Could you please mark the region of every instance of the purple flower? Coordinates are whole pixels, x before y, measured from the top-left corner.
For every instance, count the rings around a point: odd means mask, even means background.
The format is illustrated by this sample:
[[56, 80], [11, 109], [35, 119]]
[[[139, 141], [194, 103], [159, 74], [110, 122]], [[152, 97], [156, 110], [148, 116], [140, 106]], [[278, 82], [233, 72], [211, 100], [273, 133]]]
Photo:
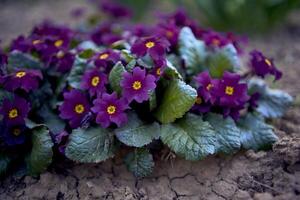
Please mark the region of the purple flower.
[[23, 52], [27, 52], [31, 50], [32, 46], [32, 45], [28, 39], [21, 35], [21, 36], [18, 37], [14, 40], [12, 42], [10, 46], [10, 51], [17, 50]]
[[157, 81], [162, 75], [163, 77], [164, 71], [165, 70], [167, 66], [166, 65], [166, 60], [157, 60], [159, 61], [154, 61], [155, 66], [151, 71], [150, 73], [155, 76]]
[[24, 99], [20, 97], [16, 96], [15, 96], [12, 102], [8, 99], [4, 99], [2, 105], [2, 106], [0, 109], [0, 114], [3, 115], [3, 120], [6, 125], [11, 126], [17, 125], [21, 125], [25, 124], [25, 122], [24, 118], [26, 118], [30, 109], [29, 103]]
[[130, 17], [131, 15], [131, 14], [130, 10], [126, 7], [118, 4], [118, 3], [106, 0], [106, 1], [101, 2], [101, 4], [100, 6], [102, 11], [107, 14], [114, 18], [119, 18]]
[[225, 37], [219, 33], [213, 31], [209, 31], [203, 35], [203, 40], [205, 41], [206, 45], [214, 47], [222, 47], [229, 43], [229, 40]]
[[198, 85], [198, 94], [204, 101], [205, 102], [211, 101], [212, 103], [216, 100], [215, 99], [211, 92], [213, 87], [217, 84], [217, 80], [212, 79], [210, 76], [209, 72], [205, 71], [197, 75], [194, 79], [195, 80], [197, 85]]
[[105, 22], [101, 24], [91, 33], [91, 37], [92, 41], [99, 45], [109, 45], [113, 43], [122, 39], [122, 37], [115, 33], [114, 32], [114, 28], [115, 24], [113, 24], [110, 22]]
[[159, 26], [157, 32], [158, 30], [158, 35], [161, 37], [165, 37], [169, 42], [170, 43], [172, 48], [175, 48], [177, 46], [179, 31], [178, 27], [173, 24], [163, 24]]
[[113, 66], [116, 62], [120, 60], [120, 54], [113, 50], [109, 49], [108, 49], [106, 50], [95, 55], [92, 59], [92, 60], [94, 60], [95, 67], [96, 66], [101, 69], [106, 71], [109, 66]]
[[51, 59], [50, 66], [55, 66], [57, 71], [62, 73], [66, 73], [66, 72], [70, 71], [73, 65], [75, 60], [75, 56], [74, 54], [69, 52], [64, 52], [63, 50], [59, 50]]
[[23, 69], [19, 69], [14, 73], [3, 77], [3, 84], [5, 89], [9, 91], [13, 91], [20, 88], [26, 90], [24, 91], [29, 92], [31, 90], [37, 89], [39, 85], [39, 79], [40, 81], [43, 77], [40, 71], [39, 70]]
[[233, 44], [233, 45], [237, 50], [238, 53], [241, 54], [243, 53], [243, 51], [242, 47], [248, 43], [248, 38], [244, 36], [239, 36], [234, 34], [234, 33], [228, 32], [230, 33], [226, 33], [226, 37], [229, 42]]
[[66, 153], [65, 152], [66, 145], [69, 135], [69, 133], [65, 131], [61, 131], [60, 133], [54, 136], [54, 141], [55, 143], [58, 147], [59, 152], [62, 154]]
[[244, 105], [249, 98], [247, 94], [247, 84], [243, 83], [239, 83], [241, 77], [237, 74], [226, 72], [225, 72], [221, 80], [217, 82], [216, 86], [212, 88], [212, 91], [214, 95], [218, 97], [219, 102], [218, 102], [220, 106], [225, 107], [233, 108], [238, 107]]
[[26, 137], [24, 133], [24, 132], [26, 128], [24, 125], [20, 125], [14, 126], [9, 127], [3, 124], [0, 124], [0, 129], [1, 129], [0, 133], [0, 137], [2, 137], [4, 141], [8, 146], [12, 146], [22, 144], [25, 142]]
[[206, 103], [202, 96], [201, 96], [198, 91], [198, 97], [197, 95], [196, 101], [192, 108], [190, 109], [196, 113], [205, 113], [209, 112], [212, 106], [212, 105], [209, 101], [207, 102]]
[[138, 67], [133, 68], [133, 73], [125, 72], [122, 74], [123, 78], [120, 84], [123, 90], [123, 95], [130, 103], [133, 99], [140, 103], [144, 101], [149, 99], [149, 92], [154, 89], [155, 89], [156, 85], [155, 82], [155, 78], [153, 75], [149, 75], [151, 74], [146, 75], [146, 71]]
[[107, 128], [111, 123], [112, 122], [116, 124], [119, 127], [123, 124], [127, 122], [127, 116], [124, 112], [128, 107], [128, 105], [124, 99], [118, 99], [117, 95], [115, 92], [111, 94], [104, 93], [99, 99], [99, 97], [93, 101], [94, 107], [92, 107], [92, 111], [97, 115], [96, 118], [96, 122], [102, 126], [102, 127]]
[[260, 52], [256, 50], [254, 50], [249, 54], [252, 56], [251, 59], [251, 66], [253, 71], [256, 75], [261, 77], [264, 78], [267, 74], [271, 74], [274, 75], [275, 79], [275, 80], [279, 80], [282, 76], [282, 72], [277, 69], [273, 62], [273, 59], [270, 59], [266, 57]]
[[93, 96], [97, 95], [95, 94], [100, 94], [104, 92], [105, 92], [105, 85], [107, 82], [107, 76], [98, 70], [97, 69], [93, 69], [88, 71], [87, 70], [83, 76], [81, 84], [81, 88], [85, 90], [88, 90], [90, 95]]
[[85, 95], [81, 91], [74, 89], [69, 92], [66, 92], [62, 95], [64, 96], [64, 100], [63, 104], [59, 107], [60, 112], [59, 116], [63, 119], [65, 119], [69, 120], [69, 125], [70, 123], [71, 128], [78, 128], [81, 124], [82, 121], [89, 112], [90, 110], [90, 106], [88, 100]]
[[147, 38], [146, 38], [138, 40], [132, 45], [131, 50], [132, 53], [137, 55], [139, 57], [145, 56], [147, 53], [151, 56], [153, 60], [159, 60], [164, 58], [165, 56], [166, 51], [167, 51], [170, 44], [168, 41], [163, 38], [151, 37]]

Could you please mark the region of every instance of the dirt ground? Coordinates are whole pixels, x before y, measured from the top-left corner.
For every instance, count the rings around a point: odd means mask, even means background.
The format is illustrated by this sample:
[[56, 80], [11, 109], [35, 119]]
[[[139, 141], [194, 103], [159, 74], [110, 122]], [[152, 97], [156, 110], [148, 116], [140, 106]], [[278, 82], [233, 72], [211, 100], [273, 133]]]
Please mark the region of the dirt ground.
[[[117, 159], [110, 160], [101, 164], [95, 165], [63, 163], [43, 174], [37, 179], [30, 177], [21, 177], [13, 176], [8, 178], [0, 183], [0, 199], [6, 200], [15, 199], [86, 199], [112, 199], [129, 200], [133, 199], [154, 200], [185, 200], [192, 199], [222, 200], [226, 199], [241, 200], [269, 200], [273, 199], [288, 200], [300, 199], [300, 87], [300, 22], [292, 19], [289, 23], [268, 35], [250, 40], [250, 47], [261, 49], [268, 55], [276, 57], [276, 62], [284, 73], [283, 79], [278, 83], [278, 87], [287, 91], [295, 97], [296, 103], [283, 118], [272, 121], [276, 128], [276, 132], [280, 139], [273, 147], [273, 150], [256, 152], [250, 150], [241, 152], [233, 156], [224, 157], [216, 156], [197, 162], [191, 162], [176, 158], [172, 162], [156, 160], [155, 171], [151, 177], [137, 180], [127, 171], [125, 166]], [[10, 13], [1, 6], [0, 11], [0, 28], [7, 27], [7, 30], [0, 30], [0, 38], [10, 39], [12, 36], [8, 30], [16, 30], [16, 32], [26, 31], [32, 23], [24, 24], [20, 28], [4, 23], [3, 19]], [[59, 20], [60, 13], [54, 18]], [[27, 23], [30, 19], [22, 19]], [[41, 7], [36, 7], [34, 13]], [[33, 16], [36, 20], [39, 15]], [[9, 9], [15, 9], [10, 5]]]

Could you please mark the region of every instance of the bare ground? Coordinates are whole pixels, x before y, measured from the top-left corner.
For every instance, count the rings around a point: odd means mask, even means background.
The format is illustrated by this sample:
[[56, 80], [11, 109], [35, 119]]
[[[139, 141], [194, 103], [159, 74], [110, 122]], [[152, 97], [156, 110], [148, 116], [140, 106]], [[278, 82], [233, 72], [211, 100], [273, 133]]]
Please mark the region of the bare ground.
[[[291, 93], [296, 98], [296, 103], [283, 118], [272, 121], [276, 128], [276, 132], [280, 139], [273, 147], [273, 150], [256, 152], [250, 150], [241, 152], [233, 156], [224, 157], [216, 156], [197, 162], [191, 162], [176, 158], [171, 161], [162, 161], [157, 158], [154, 174], [150, 177], [138, 180], [133, 177], [118, 158], [96, 165], [62, 163], [43, 174], [37, 179], [30, 177], [21, 177], [13, 176], [8, 178], [0, 183], [0, 199], [100, 199], [118, 199], [122, 200], [141, 199], [161, 200], [176, 199], [180, 200], [191, 199], [203, 199], [220, 200], [227, 199], [246, 200], [250, 199], [261, 200], [277, 199], [288, 200], [300, 199], [300, 101], [299, 97], [300, 87], [300, 23], [292, 21], [282, 28], [263, 37], [250, 40], [250, 47], [261, 49], [267, 54], [276, 58], [277, 64], [284, 71], [284, 76], [277, 86]], [[0, 20], [3, 14], [0, 7]]]

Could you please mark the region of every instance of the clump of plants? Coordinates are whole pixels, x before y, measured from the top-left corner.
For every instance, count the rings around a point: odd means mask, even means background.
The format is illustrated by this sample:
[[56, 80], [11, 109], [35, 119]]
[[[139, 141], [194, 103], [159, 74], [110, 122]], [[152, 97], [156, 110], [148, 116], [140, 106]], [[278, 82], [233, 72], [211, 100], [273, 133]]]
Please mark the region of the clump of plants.
[[248, 63], [241, 63], [243, 39], [231, 33], [220, 33], [203, 28], [181, 11], [162, 16], [155, 25], [132, 24], [126, 18], [129, 14], [120, 15], [122, 8], [112, 4], [102, 7], [110, 16], [94, 26], [84, 24], [78, 29], [74, 29], [49, 22], [45, 22], [34, 27], [29, 35], [16, 37], [7, 50], [0, 53], [0, 112], [1, 116], [0, 151], [0, 174], [22, 168], [30, 175], [39, 175], [54, 161], [62, 155], [71, 160], [83, 163], [95, 163], [102, 162], [115, 156], [122, 157], [129, 170], [136, 176], [141, 177], [150, 175], [163, 148], [185, 159], [194, 161], [204, 159], [209, 155], [222, 154], [232, 154], [242, 149], [268, 149], [277, 139], [273, 127], [265, 122], [265, 119], [281, 117], [292, 101], [291, 96], [282, 91], [269, 88], [263, 78], [273, 76], [276, 82], [282, 77], [281, 71], [276, 67], [272, 58], [267, 57], [257, 50], [250, 51]]

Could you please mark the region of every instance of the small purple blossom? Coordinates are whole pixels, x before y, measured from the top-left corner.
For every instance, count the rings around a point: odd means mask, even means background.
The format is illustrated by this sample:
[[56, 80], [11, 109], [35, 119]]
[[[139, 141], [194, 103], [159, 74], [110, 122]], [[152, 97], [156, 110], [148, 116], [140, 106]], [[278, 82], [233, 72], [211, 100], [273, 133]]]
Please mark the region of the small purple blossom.
[[216, 100], [215, 99], [212, 94], [212, 88], [216, 86], [217, 80], [212, 79], [210, 76], [209, 72], [205, 71], [197, 75], [194, 79], [196, 83], [198, 86], [198, 95], [202, 97], [205, 103], [206, 102], [211, 101], [212, 103]]
[[145, 70], [138, 67], [135, 67], [132, 73], [126, 72], [123, 73], [123, 78], [120, 84], [123, 90], [123, 95], [130, 103], [132, 100], [136, 100], [139, 103], [149, 99], [149, 92], [154, 89], [155, 89], [156, 86], [155, 81], [156, 80], [154, 76], [149, 74], [147, 76]]
[[73, 53], [69, 52], [64, 52], [63, 50], [59, 50], [51, 59], [50, 66], [55, 66], [56, 70], [57, 71], [62, 73], [66, 73], [66, 72], [70, 71], [74, 63], [75, 59], [75, 55]]
[[148, 53], [154, 61], [155, 60], [159, 60], [164, 58], [165, 56], [165, 54], [168, 49], [170, 45], [170, 44], [167, 40], [163, 38], [153, 37], [148, 37], [150, 38], [146, 38], [138, 40], [132, 45], [131, 50], [132, 53], [135, 54], [139, 57], [145, 56]]
[[99, 45], [109, 45], [113, 43], [122, 39], [122, 37], [116, 33], [114, 32], [114, 28], [115, 24], [113, 24], [110, 22], [105, 22], [101, 24], [91, 33], [91, 37], [92, 41]]
[[196, 99], [196, 101], [192, 108], [190, 109], [196, 113], [205, 113], [209, 112], [212, 106], [212, 104], [208, 101], [209, 102], [205, 102], [205, 101], [201, 95], [201, 93], [200, 95], [198, 90], [198, 95]]
[[220, 106], [232, 108], [239, 107], [245, 104], [249, 98], [247, 94], [247, 84], [243, 83], [239, 83], [241, 77], [237, 74], [226, 72], [223, 75], [222, 79], [217, 82], [216, 86], [212, 88], [212, 91], [215, 96], [218, 97], [219, 102], [218, 102]]
[[119, 127], [128, 121], [127, 116], [124, 112], [128, 107], [128, 106], [127, 102], [123, 99], [118, 99], [117, 95], [115, 92], [111, 94], [104, 93], [101, 97], [102, 98], [99, 97], [93, 101], [94, 107], [92, 107], [92, 111], [97, 115], [96, 118], [96, 122], [102, 126], [102, 127], [107, 128], [111, 123], [112, 122], [116, 124]]
[[3, 125], [5, 124], [0, 124], [0, 129], [1, 129], [0, 133], [0, 137], [2, 137], [4, 141], [8, 146], [12, 146], [22, 144], [25, 142], [26, 138], [24, 132], [26, 128], [24, 125], [9, 126]]
[[7, 75], [2, 78], [3, 80], [3, 85], [6, 90], [11, 91], [15, 91], [15, 90], [20, 88], [25, 90], [27, 93], [28, 91], [37, 89], [39, 85], [39, 81], [43, 79], [43, 77], [40, 71], [39, 70], [23, 69], [19, 69], [15, 72], [9, 75]]
[[97, 54], [91, 59], [95, 61], [94, 62], [95, 66], [102, 69], [107, 71], [107, 68], [114, 65], [116, 62], [120, 60], [120, 53], [117, 52], [111, 49], [108, 49]]
[[23, 125], [25, 124], [25, 120], [24, 120], [27, 116], [30, 109], [29, 103], [23, 98], [16, 96], [15, 96], [12, 102], [8, 99], [4, 99], [2, 105], [2, 106], [0, 109], [0, 113], [3, 117], [3, 120], [6, 125], [10, 127], [11, 126], [16, 126]]
[[260, 97], [260, 94], [257, 92], [253, 93], [255, 94], [250, 95], [250, 99], [248, 100], [249, 106], [250, 109], [254, 109], [254, 108], [258, 107], [258, 101]]
[[270, 74], [274, 75], [275, 79], [275, 80], [279, 80], [282, 76], [282, 72], [277, 69], [273, 62], [273, 59], [270, 59], [266, 57], [260, 52], [256, 50], [254, 50], [250, 52], [251, 57], [252, 56], [250, 61], [253, 72], [258, 76], [262, 77], [263, 79], [266, 75]]
[[63, 119], [65, 119], [69, 120], [69, 125], [70, 123], [71, 128], [78, 128], [81, 124], [82, 121], [89, 112], [90, 110], [90, 106], [88, 100], [85, 95], [81, 91], [74, 89], [69, 92], [66, 92], [62, 95], [64, 96], [64, 100], [63, 104], [59, 107], [60, 112], [59, 116]]
[[23, 52], [27, 52], [31, 50], [32, 46], [32, 44], [29, 39], [28, 39], [21, 35], [22, 36], [18, 36], [16, 39], [15, 38], [12, 42], [10, 46], [10, 51], [17, 50]]
[[176, 47], [178, 42], [179, 28], [173, 24], [162, 24], [157, 28], [158, 36], [163, 37], [165, 37], [169, 42], [171, 46], [171, 48], [175, 48]]
[[81, 88], [85, 90], [88, 90], [90, 95], [93, 96], [97, 95], [95, 94], [100, 94], [104, 92], [105, 92], [105, 85], [107, 82], [107, 76], [103, 73], [101, 72], [97, 69], [94, 69], [87, 71], [83, 76], [81, 84]]
[[1, 66], [6, 65], [8, 61], [8, 57], [7, 56], [1, 49], [0, 47], [0, 69], [1, 67]]
[[213, 31], [209, 31], [203, 35], [203, 40], [205, 41], [206, 45], [213, 47], [222, 47], [229, 43], [229, 40], [225, 37], [219, 33]]

